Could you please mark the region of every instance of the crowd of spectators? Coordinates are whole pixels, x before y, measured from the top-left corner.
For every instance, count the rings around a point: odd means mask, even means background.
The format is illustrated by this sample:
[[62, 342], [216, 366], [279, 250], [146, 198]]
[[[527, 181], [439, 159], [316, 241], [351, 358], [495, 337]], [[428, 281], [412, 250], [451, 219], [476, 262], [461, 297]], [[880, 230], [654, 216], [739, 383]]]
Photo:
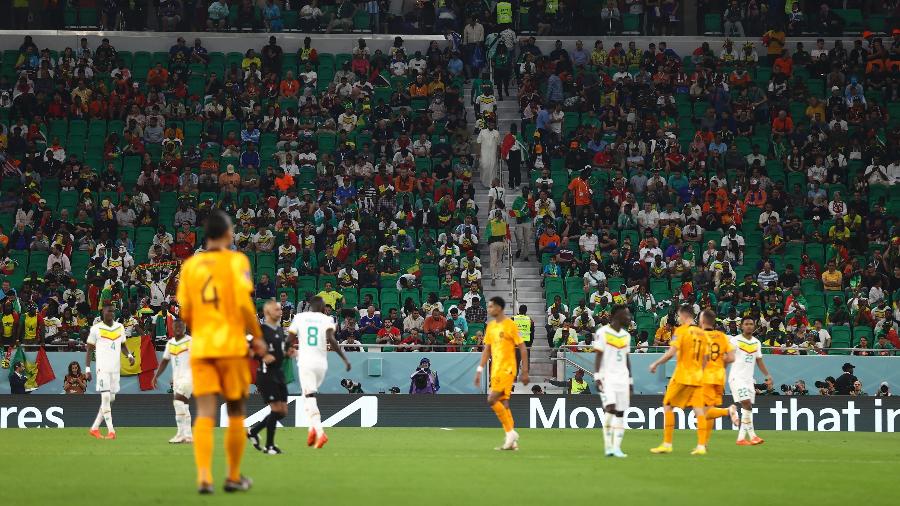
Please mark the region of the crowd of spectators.
[[[481, 74], [460, 61], [477, 38], [472, 34], [409, 52], [399, 36], [387, 51], [371, 51], [362, 39], [346, 54], [319, 53], [308, 36], [298, 48], [283, 49], [274, 36], [265, 47], [222, 55], [179, 37], [168, 53], [119, 52], [106, 40], [93, 50], [83, 38], [76, 49], [42, 50], [27, 36], [19, 49], [4, 52], [0, 85], [2, 193], [0, 200], [0, 258], [3, 344], [19, 341], [77, 347], [99, 304], [113, 300], [130, 332], [167, 338], [179, 310], [173, 299], [179, 262], [203, 246], [199, 225], [208, 209], [222, 208], [235, 218], [237, 247], [252, 257], [258, 301], [277, 297], [288, 320], [312, 293], [323, 296], [338, 322], [341, 341], [352, 346], [379, 344], [395, 350], [469, 350], [478, 345], [485, 321], [481, 253], [499, 228], [479, 223], [472, 176], [475, 168], [462, 83]], [[741, 316], [756, 318], [764, 345], [778, 353], [894, 353], [900, 309], [900, 242], [895, 231], [900, 202], [893, 189], [900, 180], [900, 110], [897, 106], [900, 39], [876, 38], [790, 50], [785, 32], [774, 28], [763, 36], [764, 47], [703, 44], [689, 55], [679, 55], [662, 41], [642, 49], [632, 42], [540, 50], [534, 38], [512, 39], [501, 33], [491, 66], [506, 65], [516, 82], [522, 122], [499, 143], [503, 159], [521, 164], [521, 193], [507, 208], [502, 199], [490, 199], [492, 222], [507, 219], [518, 239], [517, 258], [539, 255], [547, 302], [548, 345], [586, 345], [595, 326], [606, 323], [612, 303], [628, 303], [637, 314], [632, 331], [642, 349], [665, 345], [671, 337], [674, 307], [681, 302], [718, 310], [724, 329], [733, 333]], [[489, 84], [475, 101], [479, 113], [492, 102]]]
[[179, 262], [203, 248], [202, 221], [209, 209], [223, 209], [235, 219], [236, 247], [251, 257], [258, 303], [274, 297], [283, 305], [285, 322], [304, 307], [310, 294], [322, 295], [339, 324], [338, 335], [344, 343], [381, 344], [397, 350], [456, 350], [477, 345], [486, 319], [479, 244], [482, 237], [472, 180], [471, 134], [462, 97], [463, 77], [449, 67], [460, 51], [453, 42], [432, 44], [426, 52], [407, 50], [399, 36], [388, 51], [371, 51], [361, 39], [345, 54], [319, 53], [308, 36], [299, 48], [282, 48], [273, 35], [265, 47], [227, 54], [209, 52], [198, 39], [190, 46], [180, 37], [167, 53], [118, 52], [108, 40], [91, 49], [83, 38], [78, 48], [39, 49], [30, 37], [3, 59], [15, 77], [0, 84], [3, 101], [0, 155], [3, 171], [0, 205], [0, 254], [3, 345], [48, 343], [65, 348], [79, 348], [99, 305], [111, 300], [130, 334], [149, 334], [166, 340], [179, 311], [174, 296]]
[[775, 353], [845, 353], [891, 355], [898, 346], [897, 321], [900, 316], [900, 240], [898, 232], [900, 165], [900, 108], [897, 103], [900, 36], [830, 43], [820, 40], [813, 49], [789, 44], [783, 31], [768, 30], [761, 47], [735, 47], [728, 39], [717, 49], [707, 41], [690, 54], [679, 55], [663, 42], [639, 49], [634, 42], [566, 48], [559, 42], [549, 54], [539, 50], [533, 38], [522, 39], [515, 51], [521, 126], [506, 134], [503, 146], [524, 146], [525, 183], [513, 207], [515, 235], [525, 234], [525, 257], [534, 249], [540, 255], [547, 305], [548, 345], [587, 345], [594, 327], [607, 323], [612, 303], [628, 303], [636, 315], [633, 332], [642, 348], [667, 345], [672, 335], [675, 306], [685, 303], [718, 311], [723, 329], [736, 335], [741, 317], [754, 317], [762, 344]]

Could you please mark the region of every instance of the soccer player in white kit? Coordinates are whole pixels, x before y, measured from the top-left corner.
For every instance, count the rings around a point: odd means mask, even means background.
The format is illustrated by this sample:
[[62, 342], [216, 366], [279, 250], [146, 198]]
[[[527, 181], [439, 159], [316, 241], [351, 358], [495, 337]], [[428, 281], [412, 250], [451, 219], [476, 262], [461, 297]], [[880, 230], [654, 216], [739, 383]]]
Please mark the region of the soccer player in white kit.
[[767, 380], [771, 380], [771, 376], [763, 361], [760, 341], [753, 334], [756, 325], [752, 318], [744, 317], [741, 323], [741, 335], [731, 337], [731, 342], [735, 349], [735, 357], [729, 372], [729, 385], [734, 401], [742, 406], [739, 433], [737, 439], [737, 445], [746, 446], [762, 444], [764, 440], [756, 435], [753, 426], [752, 415], [752, 405], [755, 401], [754, 368], [757, 364]]
[[[96, 439], [116, 439], [116, 432], [112, 421], [111, 406], [120, 387], [121, 356], [125, 356], [132, 366], [135, 362], [133, 354], [123, 345], [126, 339], [124, 326], [114, 320], [115, 314], [113, 306], [108, 303], [103, 306], [101, 313], [101, 321], [93, 325], [90, 329], [87, 341], [87, 349], [85, 367], [85, 374], [88, 381], [92, 380], [91, 367], [92, 355], [95, 351], [97, 364], [96, 377], [97, 381], [96, 390], [101, 394], [101, 405], [97, 416], [88, 433]], [[100, 434], [99, 427], [103, 420], [106, 424], [108, 432], [105, 438]]]
[[175, 436], [168, 441], [173, 444], [188, 443], [193, 443], [191, 425], [191, 415], [188, 403], [193, 391], [193, 385], [190, 361], [191, 336], [186, 334], [186, 325], [183, 320], [176, 320], [173, 324], [173, 337], [166, 345], [162, 359], [152, 379], [152, 388], [157, 389], [158, 379], [171, 361], [173, 365], [173, 402], [177, 431]]
[[316, 296], [310, 299], [309, 305], [310, 311], [300, 313], [295, 315], [287, 331], [290, 337], [298, 340], [297, 362], [302, 393], [305, 398], [304, 406], [310, 423], [307, 444], [316, 448], [321, 448], [327, 443], [328, 439], [323, 429], [316, 396], [327, 372], [327, 352], [330, 345], [345, 363], [347, 372], [351, 370], [351, 365], [345, 356], [335, 338], [335, 324], [333, 318], [325, 314], [325, 305], [322, 297]]
[[605, 418], [603, 426], [605, 450], [605, 456], [621, 458], [628, 457], [621, 451], [621, 444], [624, 434], [624, 414], [630, 405], [630, 392], [633, 382], [630, 371], [630, 350], [631, 336], [627, 329], [631, 320], [630, 310], [625, 305], [615, 305], [612, 309], [609, 325], [602, 326], [594, 333], [593, 348], [596, 353], [595, 366], [596, 373], [594, 377], [604, 406]]

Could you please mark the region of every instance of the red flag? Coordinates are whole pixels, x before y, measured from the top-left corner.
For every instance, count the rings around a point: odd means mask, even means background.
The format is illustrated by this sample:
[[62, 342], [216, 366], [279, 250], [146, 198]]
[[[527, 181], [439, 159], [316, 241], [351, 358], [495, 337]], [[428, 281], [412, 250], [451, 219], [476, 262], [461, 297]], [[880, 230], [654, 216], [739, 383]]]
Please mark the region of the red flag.
[[35, 380], [38, 387], [54, 380], [56, 377], [46, 353], [45, 349], [42, 345], [37, 353], [36, 362], [36, 376]]
[[143, 391], [152, 390], [152, 379], [158, 366], [158, 362], [152, 338], [148, 335], [141, 336], [140, 360], [141, 372], [138, 376], [140, 388]]

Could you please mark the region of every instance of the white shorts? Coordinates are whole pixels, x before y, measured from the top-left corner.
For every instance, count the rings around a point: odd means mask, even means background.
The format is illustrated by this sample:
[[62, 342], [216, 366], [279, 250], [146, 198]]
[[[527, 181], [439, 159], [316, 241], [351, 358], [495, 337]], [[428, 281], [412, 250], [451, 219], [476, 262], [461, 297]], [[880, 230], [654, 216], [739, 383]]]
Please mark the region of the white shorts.
[[96, 392], [108, 392], [112, 394], [118, 393], [120, 389], [120, 372], [112, 373], [107, 373], [98, 371], [95, 376], [96, 382]]
[[731, 394], [735, 402], [739, 403], [746, 400], [749, 400], [751, 404], [755, 403], [755, 388], [753, 382], [741, 381], [729, 381], [729, 385], [731, 392]]
[[612, 405], [615, 406], [616, 411], [626, 411], [630, 406], [630, 388], [612, 387], [607, 387], [601, 394], [601, 399], [604, 407]]
[[192, 380], [182, 380], [178, 381], [173, 381], [173, 393], [179, 395], [189, 398], [192, 396], [193, 389], [193, 385]]
[[298, 375], [301, 387], [302, 394], [307, 395], [317, 393], [319, 388], [323, 382], [327, 371], [327, 362], [311, 363], [306, 364], [298, 362]]

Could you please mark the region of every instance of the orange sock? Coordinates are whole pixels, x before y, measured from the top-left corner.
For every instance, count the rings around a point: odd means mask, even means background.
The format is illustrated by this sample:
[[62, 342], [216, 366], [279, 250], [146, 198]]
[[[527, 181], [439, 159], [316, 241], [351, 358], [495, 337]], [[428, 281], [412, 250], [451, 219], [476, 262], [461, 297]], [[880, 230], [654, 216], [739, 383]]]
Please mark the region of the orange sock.
[[512, 428], [512, 417], [508, 414], [508, 410], [498, 401], [491, 406], [502, 426], [505, 432], [509, 432]]
[[198, 484], [212, 484], [212, 473], [211, 469], [213, 454], [213, 437], [214, 419], [205, 417], [199, 417], [194, 420], [193, 432], [195, 464], [197, 471], [197, 478]]
[[228, 479], [234, 481], [240, 480], [241, 475], [240, 470], [240, 466], [246, 443], [246, 439], [244, 425], [244, 416], [229, 416], [229, 426], [227, 429], [225, 439], [226, 458], [228, 473]]
[[511, 412], [511, 409], [507, 407], [506, 409], [505, 407], [505, 412], [507, 417], [509, 426], [509, 430], [514, 430], [515, 425], [514, 420], [514, 418]]
[[705, 446], [706, 442], [708, 438], [707, 434], [708, 432], [708, 421], [705, 416], [701, 416], [697, 418], [697, 434], [698, 446]]
[[664, 444], [672, 445], [675, 422], [675, 416], [674, 412], [664, 412], [664, 431], [663, 440]]
[[709, 407], [711, 408], [707, 408], [706, 417], [707, 420], [713, 420], [717, 418], [729, 415], [729, 410], [725, 408], [713, 407]]

